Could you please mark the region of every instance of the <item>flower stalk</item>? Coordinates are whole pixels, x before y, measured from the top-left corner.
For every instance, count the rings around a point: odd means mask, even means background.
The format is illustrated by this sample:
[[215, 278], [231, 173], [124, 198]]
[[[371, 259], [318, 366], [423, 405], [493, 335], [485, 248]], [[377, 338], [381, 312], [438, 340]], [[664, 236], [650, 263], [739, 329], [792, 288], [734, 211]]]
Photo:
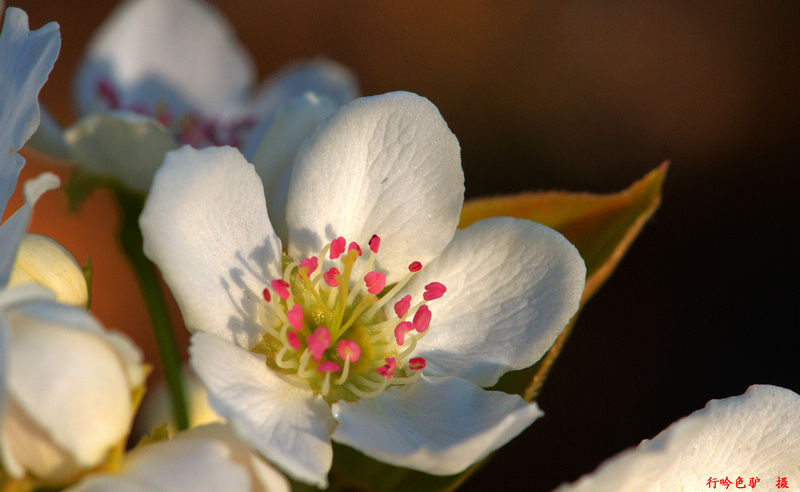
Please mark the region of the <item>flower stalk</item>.
[[180, 431], [189, 428], [189, 417], [181, 371], [181, 359], [177, 343], [157, 271], [152, 262], [146, 258], [143, 252], [143, 240], [138, 221], [144, 202], [142, 196], [117, 187], [114, 192], [120, 206], [121, 218], [119, 233], [123, 251], [133, 268], [147, 307], [156, 340], [176, 424]]

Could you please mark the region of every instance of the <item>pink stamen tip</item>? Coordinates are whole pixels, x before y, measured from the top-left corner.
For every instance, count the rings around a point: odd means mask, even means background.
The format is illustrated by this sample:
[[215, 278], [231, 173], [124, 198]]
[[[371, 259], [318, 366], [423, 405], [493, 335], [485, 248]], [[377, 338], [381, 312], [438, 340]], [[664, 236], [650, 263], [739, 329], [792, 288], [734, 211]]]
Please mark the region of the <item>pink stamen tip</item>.
[[283, 300], [287, 300], [290, 296], [289, 287], [290, 287], [289, 283], [282, 279], [272, 280], [271, 285], [273, 289]]
[[421, 270], [422, 269], [422, 265], [419, 261], [415, 261], [410, 264], [408, 268], [410, 272], [417, 272]]
[[331, 373], [340, 371], [340, 366], [336, 362], [330, 361], [324, 361], [319, 364], [316, 369], [320, 373]]
[[442, 284], [438, 282], [432, 282], [424, 287], [425, 291], [423, 294], [423, 300], [429, 301], [437, 299], [442, 297], [446, 291], [446, 287]]
[[416, 358], [411, 358], [409, 361], [409, 368], [412, 370], [420, 370], [426, 367], [426, 362], [424, 358], [420, 357], [414, 357]]
[[413, 323], [409, 321], [405, 321], [400, 323], [395, 327], [394, 332], [395, 337], [397, 345], [402, 346], [404, 342], [406, 334], [411, 331], [415, 329], [415, 327]]
[[377, 368], [376, 371], [379, 374], [387, 378], [387, 379], [393, 377], [396, 366], [396, 361], [394, 357], [390, 357], [385, 359], [386, 363], [385, 365]]
[[425, 305], [421, 305], [418, 309], [414, 315], [413, 324], [416, 330], [420, 333], [422, 333], [427, 330], [430, 324], [432, 316], [430, 309]]
[[348, 360], [352, 363], [356, 362], [360, 359], [361, 351], [360, 347], [355, 341], [349, 340], [341, 340], [337, 345], [337, 354], [341, 360]]
[[299, 350], [300, 346], [300, 341], [297, 333], [293, 331], [287, 331], [286, 335], [289, 345], [295, 350]]
[[341, 236], [331, 242], [330, 253], [330, 259], [334, 260], [339, 258], [341, 254], [345, 251], [346, 240]]
[[269, 288], [264, 288], [263, 292], [262, 293], [263, 297], [267, 303], [271, 301], [271, 295], [268, 289]]
[[340, 273], [338, 269], [333, 267], [323, 274], [324, 281], [327, 285], [331, 287], [338, 287], [338, 281], [336, 278]]
[[316, 328], [313, 334], [307, 338], [308, 348], [312, 353], [313, 359], [318, 363], [322, 358], [324, 353], [330, 346], [331, 341], [329, 332], [327, 328], [323, 326]]
[[119, 98], [112, 83], [106, 79], [97, 80], [96, 90], [101, 99], [107, 104], [110, 109], [117, 109], [121, 106]]
[[300, 331], [302, 328], [302, 323], [304, 316], [303, 310], [299, 304], [295, 304], [287, 313], [287, 318], [291, 327], [296, 331]]
[[141, 115], [147, 116], [151, 116], [151, 113], [149, 109], [144, 104], [140, 103], [136, 104], [134, 104], [129, 107], [131, 111]]
[[378, 253], [379, 246], [381, 241], [379, 236], [375, 235], [373, 235], [369, 241], [369, 246], [370, 250], [374, 253]]
[[386, 282], [385, 274], [373, 271], [372, 271], [365, 274], [364, 280], [370, 294], [377, 294], [381, 292], [385, 286]]
[[358, 256], [360, 256], [362, 255], [362, 251], [359, 245], [355, 242], [351, 242], [349, 246], [348, 247], [348, 252], [349, 252], [354, 249], [357, 250]]
[[398, 317], [403, 317], [408, 311], [410, 308], [412, 295], [406, 295], [399, 301], [394, 305], [394, 311]]
[[299, 265], [299, 271], [301, 275], [307, 278], [317, 269], [318, 265], [318, 259], [315, 257], [310, 257], [302, 260]]

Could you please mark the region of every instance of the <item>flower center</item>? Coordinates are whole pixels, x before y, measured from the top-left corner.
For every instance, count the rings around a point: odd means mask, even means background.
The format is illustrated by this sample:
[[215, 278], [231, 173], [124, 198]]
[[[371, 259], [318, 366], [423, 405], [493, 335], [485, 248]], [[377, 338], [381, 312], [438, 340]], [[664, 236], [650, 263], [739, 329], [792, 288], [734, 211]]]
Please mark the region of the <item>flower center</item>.
[[127, 110], [156, 119], [170, 131], [180, 143], [188, 144], [196, 148], [227, 145], [238, 147], [243, 145], [245, 134], [255, 126], [256, 122], [255, 118], [251, 116], [245, 116], [225, 123], [213, 117], [207, 117], [196, 111], [189, 111], [181, 115], [172, 113], [166, 102], [159, 103], [153, 111], [144, 103], [131, 104], [123, 104], [120, 98], [118, 90], [109, 79], [99, 79], [96, 84], [95, 93], [107, 108], [115, 110]]
[[412, 295], [406, 295], [394, 304], [394, 316], [387, 316], [384, 306], [423, 267], [417, 260], [411, 263], [404, 278], [394, 285], [387, 287], [385, 274], [372, 270], [380, 245], [380, 238], [374, 235], [369, 242], [370, 255], [365, 259], [358, 244], [353, 241], [346, 249], [346, 240], [341, 236], [325, 246], [319, 255], [297, 261], [284, 255], [284, 277], [274, 280], [263, 292], [265, 303], [260, 315], [266, 334], [251, 351], [267, 355], [268, 367], [283, 374], [302, 379], [317, 393], [330, 403], [376, 397], [389, 387], [408, 384], [416, 380], [425, 366], [425, 358], [412, 356], [418, 342], [428, 331], [432, 314], [426, 303], [442, 296], [447, 288], [437, 281], [426, 285], [423, 299], [412, 306]]

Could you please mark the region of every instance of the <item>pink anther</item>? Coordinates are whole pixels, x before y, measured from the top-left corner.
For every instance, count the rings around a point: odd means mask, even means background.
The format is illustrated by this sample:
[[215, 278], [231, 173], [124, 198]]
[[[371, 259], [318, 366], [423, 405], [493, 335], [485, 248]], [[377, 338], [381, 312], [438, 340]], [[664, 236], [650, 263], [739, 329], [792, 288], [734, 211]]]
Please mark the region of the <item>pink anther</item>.
[[338, 281], [336, 278], [340, 273], [338, 269], [333, 267], [326, 271], [323, 275], [324, 280], [327, 285], [331, 287], [338, 287]]
[[399, 301], [394, 305], [394, 311], [398, 317], [403, 317], [408, 311], [410, 309], [412, 296], [410, 295], [406, 295]]
[[288, 299], [290, 295], [289, 288], [290, 287], [289, 283], [282, 279], [272, 280], [271, 285], [274, 291], [284, 300]]
[[287, 318], [291, 327], [296, 331], [300, 331], [302, 328], [302, 323], [304, 316], [302, 308], [299, 304], [295, 304], [287, 313]]
[[317, 257], [310, 257], [302, 259], [299, 265], [299, 271], [300, 275], [307, 278], [317, 269], [318, 265], [318, 261]]
[[393, 377], [396, 367], [396, 361], [394, 357], [385, 358], [386, 364], [376, 369], [377, 373], [387, 378], [387, 379]]
[[428, 329], [432, 316], [430, 309], [425, 305], [421, 305], [418, 309], [414, 315], [413, 324], [416, 330], [421, 333]]
[[415, 327], [413, 323], [409, 321], [404, 321], [395, 326], [394, 333], [397, 345], [402, 346], [404, 342], [406, 334], [415, 329]]
[[331, 373], [340, 371], [341, 367], [336, 362], [330, 361], [324, 361], [319, 364], [316, 369], [318, 373]]
[[300, 346], [300, 341], [297, 333], [293, 331], [287, 331], [286, 335], [289, 345], [295, 350], [299, 350]]
[[370, 271], [365, 275], [364, 280], [370, 294], [377, 294], [381, 292], [385, 286], [386, 282], [385, 274], [373, 271]]
[[311, 352], [314, 360], [318, 362], [322, 359], [324, 353], [330, 346], [331, 341], [330, 338], [330, 334], [327, 328], [323, 326], [319, 326], [314, 332], [314, 333], [307, 338], [308, 348]]
[[263, 297], [267, 303], [271, 301], [271, 295], [268, 289], [269, 288], [264, 288], [264, 290], [262, 292]]
[[432, 282], [424, 287], [425, 291], [423, 294], [423, 300], [429, 301], [437, 299], [442, 297], [446, 291], [446, 287], [442, 284], [438, 282]]
[[338, 259], [343, 252], [345, 251], [346, 241], [343, 237], [340, 236], [331, 242], [330, 251], [330, 259], [333, 260]]
[[337, 354], [341, 360], [348, 360], [352, 363], [356, 362], [360, 359], [361, 351], [360, 347], [355, 341], [349, 340], [340, 340], [337, 345]]
[[359, 245], [355, 242], [351, 242], [349, 246], [348, 247], [348, 252], [349, 252], [354, 249], [357, 250], [358, 256], [360, 256], [362, 255], [362, 251]]
[[415, 261], [410, 264], [408, 268], [410, 272], [414, 273], [419, 271], [422, 269], [422, 265], [419, 261]]
[[416, 358], [411, 358], [408, 365], [409, 369], [414, 370], [420, 370], [426, 367], [426, 362], [424, 358], [420, 357], [414, 357]]
[[111, 81], [107, 79], [102, 79], [97, 81], [96, 88], [97, 93], [109, 109], [117, 109], [121, 106], [119, 98]]
[[370, 250], [374, 253], [378, 253], [379, 246], [381, 241], [379, 236], [375, 235], [373, 235], [369, 241], [369, 246]]

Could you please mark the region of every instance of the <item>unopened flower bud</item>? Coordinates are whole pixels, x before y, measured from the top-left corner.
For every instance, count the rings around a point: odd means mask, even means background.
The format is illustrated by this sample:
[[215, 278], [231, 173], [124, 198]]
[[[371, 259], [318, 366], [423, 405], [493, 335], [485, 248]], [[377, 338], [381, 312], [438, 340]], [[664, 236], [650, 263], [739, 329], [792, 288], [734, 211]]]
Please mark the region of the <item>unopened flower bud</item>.
[[27, 232], [20, 246], [15, 264], [11, 274], [9, 286], [36, 283], [45, 287], [54, 292], [58, 301], [67, 304], [86, 307], [88, 300], [88, 290], [86, 281], [81, 267], [70, 252], [57, 242], [48, 236]]

